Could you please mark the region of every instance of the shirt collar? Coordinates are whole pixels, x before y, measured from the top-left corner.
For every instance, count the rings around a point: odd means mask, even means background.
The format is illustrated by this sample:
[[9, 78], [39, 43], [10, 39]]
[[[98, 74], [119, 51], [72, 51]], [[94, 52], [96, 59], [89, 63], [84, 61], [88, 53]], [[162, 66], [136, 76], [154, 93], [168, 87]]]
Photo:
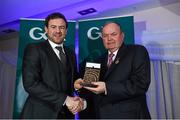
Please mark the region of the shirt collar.
[[[113, 52], [114, 56], [116, 56], [119, 49], [117, 49], [117, 50]], [[110, 50], [109, 52], [108, 50], [108, 55], [111, 54]]]
[[48, 41], [53, 49], [57, 49], [54, 47], [59, 46], [63, 48], [63, 43], [59, 44], [57, 44], [48, 39]]
[[48, 39], [48, 41], [53, 49], [54, 50], [58, 50], [54, 47], [60, 46], [58, 47], [62, 47], [63, 53], [65, 53], [63, 45], [63, 43], [59, 44], [57, 44]]

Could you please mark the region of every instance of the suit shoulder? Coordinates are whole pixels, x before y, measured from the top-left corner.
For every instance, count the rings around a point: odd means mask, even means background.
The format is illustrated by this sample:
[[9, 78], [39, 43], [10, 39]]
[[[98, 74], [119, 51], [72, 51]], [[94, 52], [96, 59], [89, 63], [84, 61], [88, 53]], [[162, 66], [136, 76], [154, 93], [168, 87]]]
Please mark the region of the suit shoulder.
[[139, 51], [144, 53], [148, 54], [148, 52], [145, 46], [141, 45], [135, 45], [136, 47], [136, 49], [139, 53]]
[[146, 48], [142, 45], [135, 44], [137, 45], [128, 45], [126, 46], [127, 50], [129, 53], [134, 53], [132, 54], [139, 56], [137, 55], [142, 55], [149, 56], [149, 54]]
[[67, 46], [64, 47], [69, 51], [73, 52], [74, 50], [71, 48]]
[[31, 47], [36, 46], [41, 46], [47, 43], [45, 42], [47, 41], [43, 41], [41, 42], [37, 42], [33, 43], [35, 42], [31, 43], [29, 43], [28, 42], [27, 47], [29, 46], [33, 46]]
[[74, 49], [67, 46], [64, 46], [67, 52], [75, 54], [73, 53], [75, 53]]
[[137, 44], [135, 46], [140, 49], [146, 49], [145, 46]]
[[129, 49], [136, 50], [140, 50], [147, 51], [147, 49], [142, 45], [136, 44], [132, 44], [134, 45], [127, 45], [125, 46]]
[[[32, 53], [37, 52], [37, 50], [43, 48], [44, 45], [45, 46], [45, 41], [41, 42], [33, 43], [28, 43], [26, 46], [24, 51], [26, 52], [24, 53], [29, 52], [34, 52]], [[47, 47], [44, 47], [45, 48]]]

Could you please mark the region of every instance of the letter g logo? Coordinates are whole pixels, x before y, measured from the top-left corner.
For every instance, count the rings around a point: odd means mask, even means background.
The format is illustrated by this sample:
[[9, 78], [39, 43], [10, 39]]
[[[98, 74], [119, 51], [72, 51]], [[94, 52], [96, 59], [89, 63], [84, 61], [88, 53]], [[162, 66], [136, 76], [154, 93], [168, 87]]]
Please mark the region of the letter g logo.
[[87, 32], [87, 34], [88, 38], [92, 40], [96, 40], [100, 38], [101, 37], [101, 33], [98, 31], [101, 30], [97, 27], [91, 27]]
[[41, 40], [42, 38], [46, 40], [47, 38], [46, 33], [43, 33], [43, 32], [42, 28], [38, 27], [35, 27], [31, 29], [30, 28], [29, 35], [33, 40]]

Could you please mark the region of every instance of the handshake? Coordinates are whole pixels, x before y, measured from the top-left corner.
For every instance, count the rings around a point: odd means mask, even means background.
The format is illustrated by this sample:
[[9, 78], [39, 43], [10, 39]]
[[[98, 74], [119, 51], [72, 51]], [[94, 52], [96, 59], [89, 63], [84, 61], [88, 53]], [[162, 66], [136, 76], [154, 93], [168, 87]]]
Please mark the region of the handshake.
[[77, 96], [73, 97], [68, 96], [66, 100], [66, 103], [65, 103], [67, 107], [71, 113], [76, 114], [78, 112], [82, 111], [84, 107], [84, 100], [81, 98]]
[[[72, 97], [68, 96], [66, 100], [66, 105], [70, 112], [72, 112], [74, 114], [83, 110], [86, 108], [86, 101], [81, 98], [77, 96], [76, 97]], [[80, 83], [84, 83], [84, 80], [80, 78], [76, 80], [74, 84], [74, 88], [77, 90], [82, 89], [80, 88], [84, 88], [96, 94], [100, 94], [105, 92], [106, 91], [106, 87], [105, 82], [100, 81], [98, 82], [93, 82], [91, 83], [97, 87], [89, 87], [81, 86], [83, 85]]]

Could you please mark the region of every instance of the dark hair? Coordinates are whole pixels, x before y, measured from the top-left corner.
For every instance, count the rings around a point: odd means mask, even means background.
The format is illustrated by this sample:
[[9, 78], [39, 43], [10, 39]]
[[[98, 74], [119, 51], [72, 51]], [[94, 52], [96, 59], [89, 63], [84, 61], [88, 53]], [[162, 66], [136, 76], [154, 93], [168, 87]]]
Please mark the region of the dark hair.
[[116, 24], [120, 29], [122, 33], [123, 32], [122, 28], [120, 24], [121, 23], [118, 23], [114, 21], [106, 21], [104, 25], [102, 27], [102, 31], [104, 27], [109, 24], [112, 23]]
[[58, 12], [54, 12], [56, 13], [49, 14], [45, 19], [45, 26], [48, 27], [48, 24], [51, 19], [55, 19], [59, 18], [64, 20], [66, 24], [66, 28], [68, 28], [68, 23], [64, 15]]

